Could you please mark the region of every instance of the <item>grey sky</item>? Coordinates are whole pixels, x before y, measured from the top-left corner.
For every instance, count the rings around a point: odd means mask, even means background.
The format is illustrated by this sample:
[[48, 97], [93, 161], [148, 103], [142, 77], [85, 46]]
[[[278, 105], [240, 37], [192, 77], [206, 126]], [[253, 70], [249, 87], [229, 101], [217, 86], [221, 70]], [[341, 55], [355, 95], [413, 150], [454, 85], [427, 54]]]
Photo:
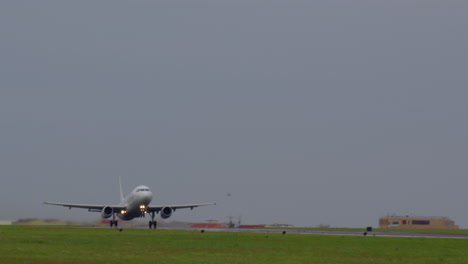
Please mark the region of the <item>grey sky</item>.
[[219, 206], [175, 213], [172, 220], [202, 221], [208, 219], [226, 220], [228, 215], [241, 216], [246, 224], [281, 222], [306, 226], [329, 224], [333, 226], [378, 226], [378, 217], [388, 213], [448, 216], [464, 228], [468, 228], [467, 198], [468, 170], [468, 51], [468, 2], [451, 0], [339, 1], [226, 1], [189, 0], [169, 1], [144, 0], [60, 1], [33, 1], [8, 0], [0, 2], [0, 209], [0, 220], [26, 217], [57, 217], [69, 219], [96, 219], [100, 214], [42, 206], [41, 201], [51, 201], [113, 204], [119, 201], [118, 177], [122, 175], [125, 192], [140, 184], [149, 185], [156, 194], [156, 204], [217, 201]]

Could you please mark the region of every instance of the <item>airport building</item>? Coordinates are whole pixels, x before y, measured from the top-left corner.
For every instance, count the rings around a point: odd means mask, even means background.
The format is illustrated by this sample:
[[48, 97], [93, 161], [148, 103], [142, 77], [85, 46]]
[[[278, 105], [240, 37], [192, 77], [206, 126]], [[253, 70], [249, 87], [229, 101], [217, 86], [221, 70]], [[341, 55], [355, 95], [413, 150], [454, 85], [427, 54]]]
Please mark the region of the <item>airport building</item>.
[[447, 217], [428, 217], [406, 216], [397, 216], [393, 215], [379, 218], [379, 228], [388, 228], [411, 229], [458, 229], [460, 226], [455, 225], [454, 221]]

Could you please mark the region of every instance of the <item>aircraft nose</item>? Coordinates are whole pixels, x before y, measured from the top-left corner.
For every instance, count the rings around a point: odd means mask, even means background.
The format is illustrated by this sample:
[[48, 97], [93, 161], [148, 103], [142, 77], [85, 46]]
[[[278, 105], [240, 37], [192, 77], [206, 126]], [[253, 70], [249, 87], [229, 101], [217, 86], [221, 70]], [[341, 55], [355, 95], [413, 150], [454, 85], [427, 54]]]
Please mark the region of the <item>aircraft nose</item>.
[[141, 194], [143, 199], [146, 201], [144, 202], [150, 203], [153, 197], [152, 193], [151, 191], [147, 191]]

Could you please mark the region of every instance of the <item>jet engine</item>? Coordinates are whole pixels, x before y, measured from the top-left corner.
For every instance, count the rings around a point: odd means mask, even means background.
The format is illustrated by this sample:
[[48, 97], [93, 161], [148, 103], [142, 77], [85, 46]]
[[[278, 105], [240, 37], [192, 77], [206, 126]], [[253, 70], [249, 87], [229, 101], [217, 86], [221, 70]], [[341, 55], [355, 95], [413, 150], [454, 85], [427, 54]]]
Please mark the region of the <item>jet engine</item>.
[[102, 209], [101, 213], [101, 217], [105, 219], [106, 219], [112, 216], [113, 214], [113, 208], [108, 206], [106, 206]]
[[172, 214], [173, 210], [171, 207], [163, 207], [160, 213], [160, 217], [164, 219], [165, 219], [169, 218]]

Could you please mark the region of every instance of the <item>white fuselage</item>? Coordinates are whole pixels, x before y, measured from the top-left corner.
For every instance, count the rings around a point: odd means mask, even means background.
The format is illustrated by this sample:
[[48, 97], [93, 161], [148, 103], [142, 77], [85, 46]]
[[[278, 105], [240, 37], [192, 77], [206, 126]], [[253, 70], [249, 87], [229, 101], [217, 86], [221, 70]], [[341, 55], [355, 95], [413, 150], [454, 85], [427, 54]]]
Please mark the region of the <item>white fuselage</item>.
[[118, 213], [117, 215], [120, 219], [125, 220], [129, 220], [133, 219], [137, 217], [141, 217], [145, 215], [146, 209], [149, 203], [152, 201], [153, 195], [151, 191], [147, 186], [142, 185], [137, 187], [119, 204], [125, 206], [126, 209]]

